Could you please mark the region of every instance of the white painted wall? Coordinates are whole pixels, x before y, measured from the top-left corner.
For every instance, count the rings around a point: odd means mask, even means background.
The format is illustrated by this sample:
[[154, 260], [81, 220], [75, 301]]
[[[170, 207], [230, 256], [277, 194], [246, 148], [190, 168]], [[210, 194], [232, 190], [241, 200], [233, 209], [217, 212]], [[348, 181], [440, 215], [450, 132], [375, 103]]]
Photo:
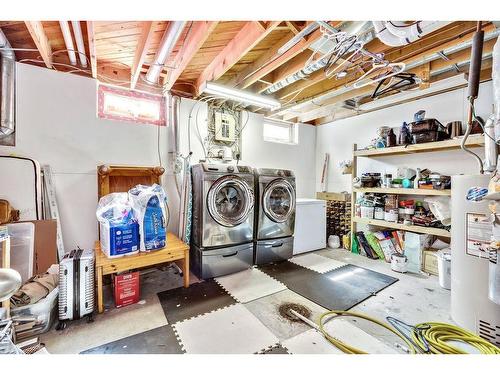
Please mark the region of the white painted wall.
[[0, 153], [7, 154], [13, 153], [37, 159], [42, 164], [49, 164], [53, 170], [65, 246], [67, 250], [77, 246], [90, 248], [97, 237], [97, 225], [95, 214], [97, 199], [97, 186], [96, 167], [101, 164], [158, 165], [157, 146], [157, 127], [98, 119], [96, 115], [96, 86], [94, 80], [76, 75], [60, 73], [46, 69], [23, 64], [17, 64], [17, 132], [16, 147], [0, 147]]
[[[376, 137], [376, 129], [381, 126], [387, 126], [399, 128], [403, 121], [411, 122], [414, 113], [421, 109], [426, 110], [426, 118], [437, 118], [442, 124], [459, 119], [465, 124], [467, 115], [466, 98], [466, 89], [459, 89], [454, 91], [357, 116], [332, 122], [318, 127], [316, 135], [316, 188], [321, 189], [320, 179], [325, 153], [330, 153], [330, 162], [328, 174], [328, 191], [351, 191], [352, 175], [342, 175], [338, 163], [343, 160], [352, 159], [352, 148], [355, 142], [360, 149], [366, 146]], [[374, 158], [358, 158], [358, 175], [365, 172], [395, 173], [398, 166], [406, 166], [412, 168], [423, 167], [445, 174], [478, 173], [476, 161], [462, 151], [455, 151], [421, 154], [410, 156], [389, 156]], [[493, 100], [492, 81], [480, 85], [479, 97], [476, 103], [476, 113], [486, 120], [491, 113]]]
[[[154, 126], [98, 119], [96, 115], [96, 85], [93, 79], [51, 71], [47, 69], [24, 64], [17, 64], [17, 138], [15, 147], [0, 147], [0, 154], [15, 154], [35, 158], [42, 164], [49, 164], [53, 170], [66, 250], [77, 246], [90, 248], [97, 237], [97, 225], [95, 214], [97, 199], [97, 182], [96, 167], [101, 164], [144, 165], [158, 165], [157, 140], [158, 128]], [[242, 163], [257, 167], [272, 167], [293, 169], [297, 175], [298, 197], [310, 197], [314, 196], [315, 128], [307, 125], [300, 125], [299, 146], [290, 146], [264, 142], [262, 138], [262, 116], [252, 114], [244, 131], [242, 151], [243, 157]], [[167, 172], [163, 180], [170, 202], [172, 215], [170, 229], [176, 232], [178, 203], [172, 172]], [[180, 125], [181, 133], [181, 151], [187, 153], [187, 126], [189, 113], [195, 101], [183, 99], [181, 105]], [[204, 154], [194, 132], [191, 128], [193, 156], [192, 161], [196, 162]], [[167, 166], [166, 140], [167, 128], [160, 128], [163, 165]], [[206, 119], [206, 106], [200, 105], [199, 119]], [[2, 187], [12, 182], [1, 180]]]
[[[289, 145], [263, 141], [263, 115], [253, 113], [249, 113], [249, 118], [243, 131], [242, 156], [240, 164], [258, 168], [280, 168], [294, 170], [296, 177], [297, 197], [307, 197], [311, 198], [315, 196], [315, 173], [314, 169], [315, 159], [316, 127], [299, 123], [299, 145]], [[191, 135], [191, 149], [193, 153], [190, 164], [195, 164], [205, 158], [203, 149], [200, 142], [206, 136], [207, 104], [183, 98], [180, 107], [179, 130], [179, 150], [184, 156], [189, 153], [188, 129]], [[167, 194], [172, 197], [177, 195], [173, 177], [167, 179], [166, 186]], [[172, 201], [171, 207], [173, 212], [178, 212], [178, 202]], [[173, 221], [172, 230], [177, 230], [177, 222]], [[196, 124], [198, 122], [199, 136]], [[246, 121], [245, 114], [242, 121]], [[191, 123], [188, 121], [191, 115]]]

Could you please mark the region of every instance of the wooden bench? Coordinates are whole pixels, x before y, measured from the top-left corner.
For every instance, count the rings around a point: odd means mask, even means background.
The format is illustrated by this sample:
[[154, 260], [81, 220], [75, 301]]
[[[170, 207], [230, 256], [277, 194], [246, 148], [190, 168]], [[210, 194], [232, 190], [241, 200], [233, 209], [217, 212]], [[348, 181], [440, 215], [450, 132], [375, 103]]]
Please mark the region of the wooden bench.
[[157, 265], [168, 262], [177, 261], [182, 261], [182, 266], [184, 282], [184, 287], [189, 287], [189, 246], [183, 242], [177, 237], [171, 233], [167, 234], [167, 245], [165, 248], [149, 252], [143, 252], [133, 255], [125, 256], [117, 258], [108, 258], [101, 250], [98, 240], [95, 245], [96, 265], [97, 294], [98, 312], [101, 313], [104, 311], [103, 295], [103, 276], [106, 275]]

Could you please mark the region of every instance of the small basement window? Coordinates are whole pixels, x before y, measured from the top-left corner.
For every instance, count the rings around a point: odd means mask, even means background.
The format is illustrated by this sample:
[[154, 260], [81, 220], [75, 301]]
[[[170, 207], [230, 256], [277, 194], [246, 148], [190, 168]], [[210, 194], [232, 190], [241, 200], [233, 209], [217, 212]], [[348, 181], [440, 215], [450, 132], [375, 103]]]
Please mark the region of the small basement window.
[[263, 126], [263, 135], [264, 141], [272, 142], [281, 143], [292, 145], [298, 145], [298, 124], [296, 123], [283, 122], [265, 118]]
[[98, 90], [98, 116], [99, 118], [147, 124], [151, 124], [161, 126], [165, 126], [165, 99], [161, 96], [138, 92], [134, 92], [126, 90], [103, 85], [99, 85]]

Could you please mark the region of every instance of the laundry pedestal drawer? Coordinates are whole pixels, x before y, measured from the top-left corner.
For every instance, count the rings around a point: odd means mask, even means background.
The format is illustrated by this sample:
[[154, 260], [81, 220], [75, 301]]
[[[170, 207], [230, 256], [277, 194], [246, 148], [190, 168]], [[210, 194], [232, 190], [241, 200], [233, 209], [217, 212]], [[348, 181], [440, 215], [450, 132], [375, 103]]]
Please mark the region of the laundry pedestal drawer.
[[284, 238], [268, 240], [260, 240], [255, 242], [255, 246], [254, 263], [257, 265], [261, 265], [277, 261], [287, 260], [293, 256], [293, 245], [294, 241], [293, 237], [286, 237]]
[[202, 279], [206, 279], [225, 275], [241, 271], [252, 267], [253, 261], [253, 243], [248, 243], [240, 245], [216, 249], [209, 249], [199, 248], [193, 245], [191, 248], [191, 258], [192, 262], [191, 266], [195, 274]]

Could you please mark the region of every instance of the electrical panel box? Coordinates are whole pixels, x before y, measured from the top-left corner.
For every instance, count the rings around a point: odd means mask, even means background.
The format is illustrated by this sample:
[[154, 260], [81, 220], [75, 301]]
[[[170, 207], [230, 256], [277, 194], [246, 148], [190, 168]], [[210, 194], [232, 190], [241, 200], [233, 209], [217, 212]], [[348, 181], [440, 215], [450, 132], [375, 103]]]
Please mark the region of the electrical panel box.
[[233, 142], [236, 140], [236, 118], [231, 114], [218, 111], [215, 114], [215, 133], [214, 137], [216, 141]]

